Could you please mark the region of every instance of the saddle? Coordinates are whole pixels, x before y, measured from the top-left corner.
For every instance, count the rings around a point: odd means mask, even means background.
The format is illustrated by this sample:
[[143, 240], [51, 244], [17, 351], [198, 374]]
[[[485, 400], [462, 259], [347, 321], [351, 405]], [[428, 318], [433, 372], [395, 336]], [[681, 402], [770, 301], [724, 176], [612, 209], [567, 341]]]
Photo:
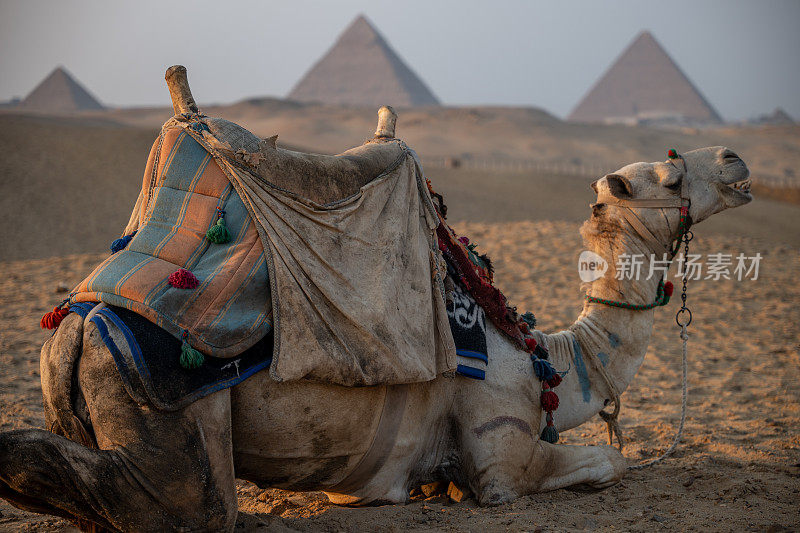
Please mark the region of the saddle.
[[449, 329], [442, 282], [445, 270], [435, 235], [438, 220], [415, 153], [404, 143], [386, 134], [336, 156], [300, 153], [278, 147], [275, 137], [262, 140], [233, 122], [186, 112], [166, 121], [150, 153], [140, 194], [122, 238], [114, 243], [117, 250], [70, 294], [70, 303], [101, 302], [139, 314], [181, 342], [180, 361], [187, 371], [202, 366], [205, 357], [226, 358], [238, 356], [272, 331], [274, 338], [270, 376], [277, 381], [305, 379], [348, 386], [425, 382], [456, 367], [455, 347]]

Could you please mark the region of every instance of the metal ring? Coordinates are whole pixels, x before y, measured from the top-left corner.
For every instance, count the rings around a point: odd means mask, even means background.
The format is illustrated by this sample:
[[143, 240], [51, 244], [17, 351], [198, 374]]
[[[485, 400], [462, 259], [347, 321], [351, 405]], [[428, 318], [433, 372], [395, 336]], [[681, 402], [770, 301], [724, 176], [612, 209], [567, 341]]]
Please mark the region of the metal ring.
[[[676, 324], [682, 327], [687, 327], [691, 324], [692, 320], [692, 313], [690, 309], [686, 307], [681, 307], [676, 314]], [[681, 319], [681, 314], [687, 312], [688, 312], [688, 320], [685, 324], [681, 322], [680, 317]]]

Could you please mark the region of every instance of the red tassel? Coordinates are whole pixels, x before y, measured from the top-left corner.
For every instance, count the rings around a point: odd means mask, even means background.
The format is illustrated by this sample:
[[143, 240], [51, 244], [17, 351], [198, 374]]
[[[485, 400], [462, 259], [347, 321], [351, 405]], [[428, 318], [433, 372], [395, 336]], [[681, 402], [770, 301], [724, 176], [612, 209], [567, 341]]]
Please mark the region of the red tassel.
[[520, 329], [523, 334], [529, 334], [530, 332], [528, 325], [523, 321], [519, 321], [518, 325]]
[[663, 291], [665, 296], [668, 298], [672, 296], [674, 289], [673, 283], [669, 281], [667, 281], [664, 285]]
[[525, 343], [528, 349], [532, 352], [536, 349], [537, 345], [536, 339], [532, 338], [525, 338]]
[[194, 289], [199, 285], [199, 281], [193, 273], [185, 269], [181, 268], [169, 275], [168, 281], [170, 285], [176, 288], [187, 289]]
[[541, 393], [541, 404], [544, 411], [551, 412], [557, 410], [559, 403], [559, 399], [556, 393], [550, 390], [548, 390]]
[[55, 307], [52, 311], [47, 313], [41, 318], [40, 325], [42, 329], [57, 329], [64, 318], [68, 315], [70, 311], [68, 307], [64, 308]]
[[552, 378], [547, 381], [547, 385], [551, 388], [554, 388], [558, 386], [562, 381], [562, 377], [558, 374], [556, 372]]

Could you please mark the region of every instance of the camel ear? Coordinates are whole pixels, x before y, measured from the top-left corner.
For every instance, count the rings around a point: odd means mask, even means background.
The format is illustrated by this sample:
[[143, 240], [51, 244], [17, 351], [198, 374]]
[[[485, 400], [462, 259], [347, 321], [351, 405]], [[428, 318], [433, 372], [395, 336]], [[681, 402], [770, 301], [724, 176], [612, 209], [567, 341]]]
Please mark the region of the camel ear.
[[623, 176], [618, 174], [609, 174], [591, 184], [592, 189], [599, 195], [603, 192], [617, 198], [630, 197], [633, 193], [633, 189], [629, 180]]

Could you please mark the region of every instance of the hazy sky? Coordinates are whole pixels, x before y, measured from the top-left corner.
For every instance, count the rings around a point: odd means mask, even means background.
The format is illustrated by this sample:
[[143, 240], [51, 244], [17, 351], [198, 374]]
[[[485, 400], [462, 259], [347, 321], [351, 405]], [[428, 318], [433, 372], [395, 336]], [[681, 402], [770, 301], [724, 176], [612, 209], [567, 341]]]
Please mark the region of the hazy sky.
[[75, 0], [0, 0], [0, 101], [25, 95], [58, 64], [63, 65], [107, 106], [170, 105], [162, 74], [169, 64], [186, 64], [194, 94], [200, 103], [231, 102], [250, 96], [285, 96], [309, 67], [323, 54], [355, 16], [364, 12], [398, 53], [446, 105], [483, 104], [539, 106], [563, 118], [641, 29], [648, 29], [726, 120], [743, 119], [781, 107], [800, 120], [800, 1], [641, 1], [516, 1], [354, 0], [315, 2], [299, 0], [269, 1], [215, 1], [137, 0], [126, 2]]

